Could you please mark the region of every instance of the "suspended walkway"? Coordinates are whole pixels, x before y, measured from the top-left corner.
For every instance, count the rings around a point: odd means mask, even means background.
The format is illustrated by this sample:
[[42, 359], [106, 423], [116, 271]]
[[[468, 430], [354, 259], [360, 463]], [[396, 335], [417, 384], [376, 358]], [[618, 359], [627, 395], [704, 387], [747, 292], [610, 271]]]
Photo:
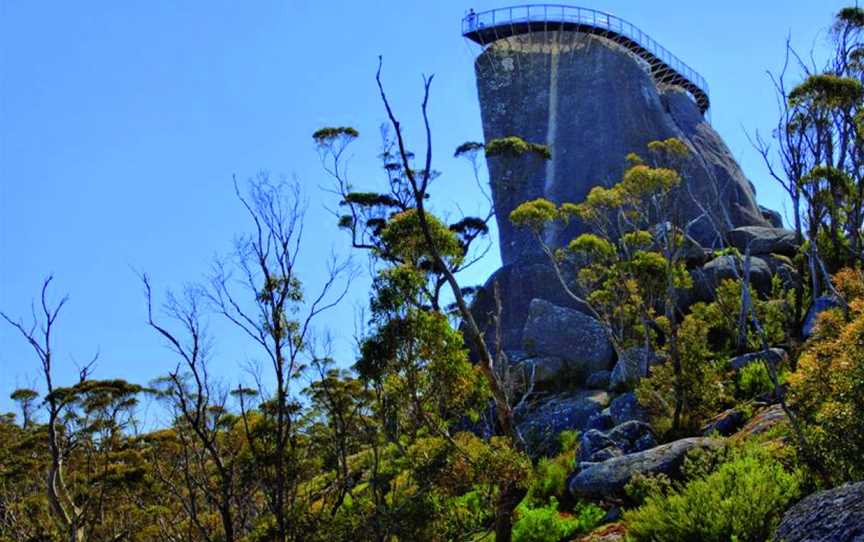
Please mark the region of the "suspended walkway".
[[484, 46], [501, 39], [533, 32], [564, 30], [601, 36], [615, 42], [629, 50], [647, 62], [652, 76], [657, 83], [679, 86], [689, 92], [704, 115], [710, 105], [708, 84], [699, 74], [638, 28], [626, 21], [610, 14], [586, 8], [553, 4], [540, 4], [509, 7], [468, 14], [462, 21], [462, 33], [464, 37]]

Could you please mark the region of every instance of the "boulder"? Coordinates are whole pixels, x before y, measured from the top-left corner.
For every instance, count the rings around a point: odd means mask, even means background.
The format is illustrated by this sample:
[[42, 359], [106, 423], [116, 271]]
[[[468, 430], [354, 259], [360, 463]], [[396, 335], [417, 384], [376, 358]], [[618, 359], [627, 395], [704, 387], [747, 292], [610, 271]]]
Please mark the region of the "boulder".
[[648, 416], [647, 412], [639, 403], [634, 393], [630, 392], [617, 396], [609, 405], [609, 414], [616, 426], [632, 420], [644, 422], [648, 422]]
[[733, 408], [725, 411], [719, 414], [707, 422], [701, 429], [702, 436], [711, 436], [718, 433], [721, 436], [730, 436], [743, 426], [745, 419], [744, 413], [737, 409]]
[[545, 356], [543, 357], [530, 357], [519, 361], [512, 367], [517, 373], [520, 381], [524, 381], [526, 384], [533, 380], [535, 388], [540, 390], [557, 387], [562, 384], [562, 379], [566, 379], [568, 367], [568, 363], [560, 357]]
[[771, 348], [766, 350], [749, 353], [732, 358], [728, 362], [729, 366], [736, 370], [740, 370], [744, 367], [754, 362], [761, 361], [766, 361], [770, 363], [775, 367], [782, 363], [787, 357], [785, 350], [778, 348]]
[[[710, 301], [714, 299], [717, 286], [724, 280], [729, 279], [743, 278], [743, 263], [740, 258], [729, 255], [715, 257], [701, 268], [693, 271], [694, 294], [699, 300]], [[770, 267], [762, 258], [751, 256], [750, 277], [750, 282], [758, 294], [764, 297], [771, 293], [771, 285], [772, 275]]]
[[611, 371], [604, 370], [592, 373], [586, 380], [585, 386], [590, 389], [608, 389], [610, 383]]
[[611, 390], [616, 391], [622, 391], [631, 388], [637, 384], [640, 379], [648, 374], [649, 366], [659, 360], [658, 356], [651, 350], [643, 347], [639, 347], [626, 350], [622, 352], [612, 371], [609, 384]]
[[792, 261], [789, 257], [777, 254], [772, 254], [759, 257], [767, 263], [772, 273], [780, 278], [782, 285], [785, 290], [789, 290], [795, 288], [800, 284], [801, 278]]
[[763, 409], [750, 419], [745, 426], [734, 434], [732, 438], [736, 440], [746, 440], [764, 433], [772, 429], [787, 420], [787, 416], [779, 404], [775, 404]]
[[809, 495], [786, 512], [783, 517], [774, 536], [774, 542], [864, 542], [864, 482], [853, 483]]
[[751, 255], [781, 254], [788, 256], [793, 256], [797, 253], [798, 247], [796, 240], [796, 234], [794, 230], [773, 227], [751, 226], [744, 226], [730, 230], [727, 234], [731, 245], [744, 254], [749, 246]]
[[565, 430], [573, 430], [584, 431], [590, 419], [605, 408], [609, 403], [609, 395], [603, 390], [580, 390], [575, 392], [553, 395], [527, 405], [518, 410], [515, 414], [518, 429], [528, 443], [531, 450], [535, 455], [549, 455], [557, 452], [557, 438], [559, 433]]
[[494, 285], [497, 284], [501, 303], [500, 311], [501, 341], [505, 350], [519, 350], [522, 346], [522, 333], [532, 299], [543, 299], [559, 306], [585, 311], [586, 309], [566, 294], [551, 266], [543, 259], [537, 262], [521, 262], [503, 266], [493, 273], [483, 286], [479, 288], [471, 304], [471, 311], [481, 329], [483, 329], [491, 348], [493, 348], [496, 335], [492, 321], [497, 312], [494, 294]]
[[634, 420], [621, 424], [606, 432], [591, 429], [582, 434], [580, 441], [580, 447], [576, 458], [577, 462], [601, 462], [608, 459], [610, 449], [615, 449], [614, 456], [624, 455], [645, 450], [653, 447], [657, 444], [650, 424]]
[[608, 369], [614, 355], [614, 351], [600, 322], [574, 309], [558, 306], [541, 299], [536, 299], [531, 302], [523, 334], [523, 343], [525, 350], [538, 355], [559, 357], [567, 361], [567, 368], [582, 373], [583, 378], [593, 372]]
[[646, 475], [665, 474], [671, 477], [676, 477], [688, 451], [695, 449], [721, 446], [721, 441], [702, 437], [694, 437], [680, 440], [628, 455], [612, 458], [600, 463], [590, 464], [570, 478], [568, 486], [570, 493], [577, 497], [596, 499], [614, 497], [624, 497], [624, 488], [634, 475], [639, 474]]
[[816, 324], [819, 314], [831, 309], [842, 308], [842, 303], [836, 298], [832, 296], [822, 296], [816, 298], [812, 303], [806, 314], [802, 328], [802, 333], [803, 337], [808, 338], [814, 333]]
[[606, 431], [614, 427], [615, 422], [608, 408], [606, 408], [601, 411], [594, 414], [590, 417], [586, 425], [585, 430], [595, 429], [601, 431]]
[[775, 228], [783, 228], [783, 220], [782, 216], [778, 211], [759, 205], [759, 209], [764, 219], [769, 222], [770, 225]]

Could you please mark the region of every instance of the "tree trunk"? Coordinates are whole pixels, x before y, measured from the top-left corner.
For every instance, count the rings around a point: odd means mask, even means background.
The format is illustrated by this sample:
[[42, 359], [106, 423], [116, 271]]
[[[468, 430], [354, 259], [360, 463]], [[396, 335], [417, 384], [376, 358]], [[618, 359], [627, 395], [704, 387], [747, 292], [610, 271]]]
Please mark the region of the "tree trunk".
[[513, 482], [509, 482], [502, 486], [496, 503], [495, 518], [495, 542], [512, 542], [513, 514], [516, 508], [526, 494], [526, 490], [520, 488]]

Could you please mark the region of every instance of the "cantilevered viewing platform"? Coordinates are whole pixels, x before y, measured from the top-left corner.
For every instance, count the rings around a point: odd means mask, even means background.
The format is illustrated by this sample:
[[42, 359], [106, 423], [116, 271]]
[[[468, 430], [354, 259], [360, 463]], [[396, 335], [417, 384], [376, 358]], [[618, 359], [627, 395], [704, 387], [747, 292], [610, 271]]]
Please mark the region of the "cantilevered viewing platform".
[[634, 25], [614, 15], [591, 9], [555, 4], [539, 4], [509, 7], [469, 14], [462, 20], [462, 32], [463, 36], [483, 46], [508, 37], [536, 32], [560, 30], [578, 32], [600, 36], [615, 42], [634, 53], [648, 64], [652, 76], [657, 83], [679, 86], [689, 92], [704, 115], [710, 105], [708, 84], [699, 74]]

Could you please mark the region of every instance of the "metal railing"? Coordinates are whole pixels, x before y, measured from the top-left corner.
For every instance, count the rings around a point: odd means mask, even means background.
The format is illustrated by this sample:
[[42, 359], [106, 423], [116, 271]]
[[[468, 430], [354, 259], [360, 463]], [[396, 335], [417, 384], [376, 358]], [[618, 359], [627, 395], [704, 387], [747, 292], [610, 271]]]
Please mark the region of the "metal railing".
[[[709, 90], [708, 84], [702, 76], [633, 24], [616, 16], [593, 9], [556, 4], [539, 4], [537, 5], [523, 5], [496, 9], [468, 14], [462, 21], [462, 35], [468, 37], [496, 27], [536, 23], [549, 23], [561, 26], [571, 25], [589, 27], [606, 31], [627, 39], [633, 42], [660, 62], [698, 88], [705, 94], [706, 102]], [[641, 54], [647, 60], [652, 61], [649, 55]]]

